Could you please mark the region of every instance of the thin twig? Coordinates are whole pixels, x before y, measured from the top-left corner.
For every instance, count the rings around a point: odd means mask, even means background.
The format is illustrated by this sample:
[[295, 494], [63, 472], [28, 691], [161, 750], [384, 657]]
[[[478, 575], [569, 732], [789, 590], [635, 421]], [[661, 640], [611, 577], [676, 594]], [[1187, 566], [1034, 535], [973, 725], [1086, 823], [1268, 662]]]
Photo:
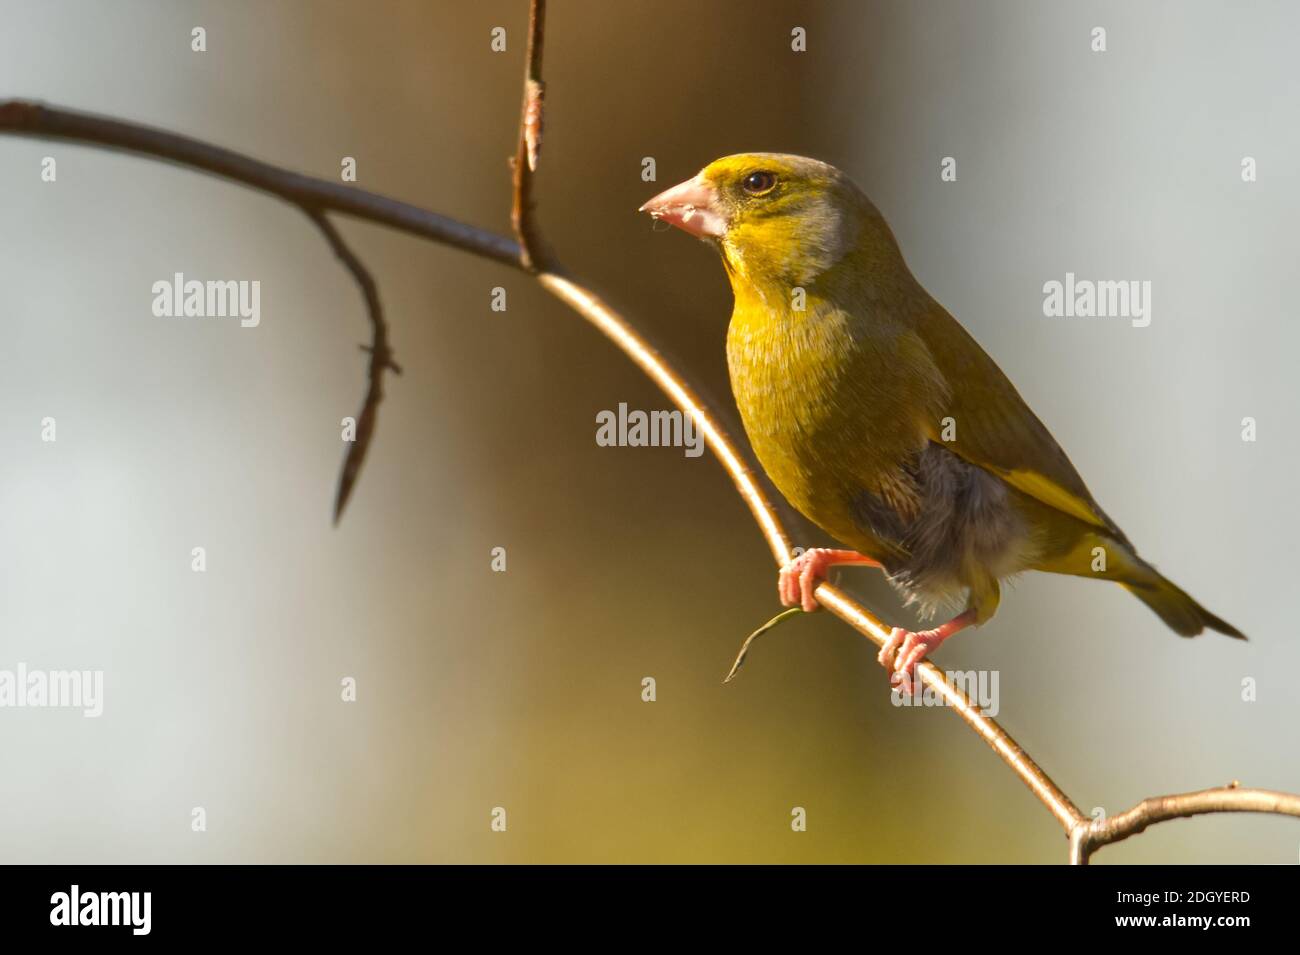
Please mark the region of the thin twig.
[[511, 222], [520, 250], [521, 265], [527, 271], [534, 273], [554, 264], [542, 261], [545, 255], [533, 215], [532, 186], [540, 152], [544, 119], [543, 110], [545, 88], [541, 76], [546, 6], [545, 0], [534, 0], [530, 4], [523, 96], [517, 150], [511, 161], [513, 186], [512, 193]]
[[374, 432], [379, 404], [383, 398], [382, 377], [387, 369], [400, 375], [401, 369], [393, 359], [376, 282], [368, 270], [346, 243], [327, 215], [317, 209], [308, 208], [303, 210], [322, 231], [335, 254], [352, 274], [362, 292], [372, 330], [372, 345], [363, 349], [369, 353], [367, 389], [362, 408], [357, 420], [354, 440], [349, 445], [338, 481], [333, 518], [337, 525], [347, 504], [364, 461]]
[[[778, 565], [790, 559], [790, 540], [746, 459], [686, 379], [666, 362], [642, 334], [591, 291], [566, 276], [544, 248], [533, 220], [532, 178], [540, 145], [544, 0], [532, 0], [519, 147], [514, 158], [512, 219], [517, 241], [384, 196], [299, 174], [187, 137], [118, 120], [19, 101], [0, 102], [0, 132], [121, 149], [210, 173], [272, 194], [300, 206], [306, 213], [332, 211], [375, 222], [533, 273], [541, 285], [612, 340], [684, 412], [691, 415], [749, 507]], [[987, 716], [929, 660], [917, 667], [923, 682], [984, 739], [1055, 817], [1071, 841], [1071, 862], [1085, 863], [1094, 849], [1134, 834], [1159, 821], [1210, 812], [1247, 811], [1300, 815], [1300, 795], [1231, 788], [1150, 799], [1107, 821], [1091, 822], [998, 723]], [[880, 647], [890, 632], [872, 613], [832, 584], [822, 583], [815, 593], [820, 604]], [[372, 356], [372, 388], [378, 380], [375, 363], [382, 355], [378, 348]]]
[[803, 612], [802, 607], [791, 607], [774, 616], [754, 631], [746, 638], [738, 652], [732, 666], [723, 681], [724, 685], [732, 680], [743, 665], [754, 641], [786, 620], [795, 615]]

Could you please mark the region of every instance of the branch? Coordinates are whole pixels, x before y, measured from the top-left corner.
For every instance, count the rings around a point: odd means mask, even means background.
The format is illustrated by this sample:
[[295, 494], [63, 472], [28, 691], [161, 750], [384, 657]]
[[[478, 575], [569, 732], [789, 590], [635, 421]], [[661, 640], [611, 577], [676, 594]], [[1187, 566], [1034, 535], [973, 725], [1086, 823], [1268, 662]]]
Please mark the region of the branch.
[[1169, 820], [1219, 812], [1256, 812], [1300, 817], [1300, 796], [1276, 791], [1240, 788], [1234, 781], [1230, 786], [1181, 794], [1146, 798], [1131, 809], [1109, 818], [1081, 824], [1070, 831], [1070, 860], [1072, 864], [1087, 864], [1091, 853], [1102, 846], [1118, 842], [1142, 832], [1151, 825]]
[[541, 76], [546, 0], [533, 0], [530, 5], [524, 88], [517, 151], [511, 161], [513, 177], [512, 227], [520, 247], [520, 261], [525, 270], [534, 272], [543, 267], [540, 238], [532, 216], [533, 209], [532, 192], [533, 174], [537, 168], [542, 140], [544, 85]]
[[0, 102], [0, 132], [94, 145], [138, 154], [216, 175], [271, 194], [297, 206], [316, 224], [362, 291], [372, 329], [367, 391], [358, 419], [355, 439], [349, 446], [339, 478], [333, 515], [336, 526], [347, 504], [370, 445], [382, 395], [382, 376], [385, 370], [401, 371], [392, 356], [375, 281], [358, 257], [352, 252], [325, 214], [329, 210], [376, 222], [495, 260], [518, 264], [520, 247], [508, 239], [400, 201], [276, 167], [223, 148], [180, 135], [105, 117], [59, 109], [22, 101]]
[[266, 163], [222, 147], [173, 133], [108, 117], [55, 108], [28, 101], [14, 100], [0, 102], [0, 133], [99, 146], [112, 150], [134, 153], [225, 178], [278, 197], [304, 209], [331, 211], [370, 221], [504, 263], [517, 265], [520, 253], [518, 245], [509, 238], [391, 198], [339, 183], [308, 176]]
[[323, 233], [336, 255], [351, 273], [362, 291], [372, 329], [372, 345], [364, 349], [370, 353], [367, 390], [362, 409], [358, 417], [355, 438], [349, 445], [339, 479], [334, 508], [334, 523], [337, 524], [349, 499], [369, 447], [376, 422], [378, 406], [383, 397], [382, 378], [384, 371], [391, 370], [400, 375], [402, 369], [395, 363], [387, 338], [387, 326], [384, 320], [376, 283], [364, 265], [346, 244], [337, 230], [325, 214], [309, 207], [305, 212]]
[[[371, 192], [299, 174], [198, 140], [124, 121], [20, 101], [0, 102], [0, 132], [123, 150], [215, 175], [271, 194], [299, 206], [315, 222], [353, 274], [366, 297], [374, 332], [367, 406], [379, 400], [379, 380], [385, 365], [393, 368], [374, 282], [323, 215], [327, 210], [387, 226], [528, 272], [547, 290], [612, 340], [684, 412], [691, 415], [752, 513], [778, 566], [790, 560], [790, 540], [750, 465], [687, 379], [670, 366], [640, 331], [588, 289], [568, 277], [544, 247], [533, 219], [532, 182], [540, 151], [544, 88], [541, 75], [545, 0], [532, 0], [519, 145], [513, 160], [512, 224], [516, 240]], [[928, 660], [917, 667], [921, 679], [990, 746], [1056, 819], [1070, 839], [1072, 863], [1086, 863], [1092, 850], [1137, 833], [1158, 821], [1210, 812], [1256, 811], [1300, 816], [1300, 796], [1234, 787], [1145, 800], [1133, 809], [1104, 821], [1090, 821], [1001, 726], [989, 717]], [[815, 593], [820, 604], [880, 647], [891, 630], [838, 587], [823, 582]], [[340, 485], [336, 512], [347, 499], [344, 488], [351, 452]]]

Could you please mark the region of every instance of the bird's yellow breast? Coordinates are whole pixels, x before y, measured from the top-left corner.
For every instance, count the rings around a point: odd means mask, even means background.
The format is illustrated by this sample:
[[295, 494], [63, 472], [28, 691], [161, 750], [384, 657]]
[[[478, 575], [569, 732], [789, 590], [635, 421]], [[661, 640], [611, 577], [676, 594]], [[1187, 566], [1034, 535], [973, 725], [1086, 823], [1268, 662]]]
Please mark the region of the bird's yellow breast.
[[887, 555], [891, 548], [864, 527], [858, 513], [864, 491], [886, 497], [898, 476], [897, 462], [924, 445], [923, 407], [908, 388], [899, 388], [890, 362], [881, 360], [891, 347], [888, 330], [863, 331], [862, 320], [811, 295], [800, 312], [769, 295], [739, 291], [726, 343], [732, 390], [747, 433], [761, 465], [781, 493], [805, 516], [842, 542], [873, 556]]

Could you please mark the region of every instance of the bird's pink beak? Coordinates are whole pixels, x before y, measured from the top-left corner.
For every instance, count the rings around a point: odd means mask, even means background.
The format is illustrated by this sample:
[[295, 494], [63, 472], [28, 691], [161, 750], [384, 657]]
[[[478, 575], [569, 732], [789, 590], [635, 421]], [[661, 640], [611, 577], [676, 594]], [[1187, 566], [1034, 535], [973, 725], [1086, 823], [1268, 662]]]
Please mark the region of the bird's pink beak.
[[638, 211], [647, 212], [655, 219], [664, 221], [692, 235], [703, 238], [718, 238], [726, 232], [727, 218], [721, 209], [717, 193], [713, 186], [697, 177], [672, 187], [646, 202]]

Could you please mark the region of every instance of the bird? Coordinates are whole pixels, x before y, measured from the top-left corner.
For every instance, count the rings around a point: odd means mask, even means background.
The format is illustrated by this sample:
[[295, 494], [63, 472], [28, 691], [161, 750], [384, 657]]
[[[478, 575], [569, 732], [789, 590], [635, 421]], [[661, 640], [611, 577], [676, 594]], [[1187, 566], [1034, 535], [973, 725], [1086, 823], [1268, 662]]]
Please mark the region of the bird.
[[731, 388], [749, 441], [764, 471], [791, 505], [844, 548], [813, 547], [791, 558], [778, 573], [778, 595], [785, 606], [817, 611], [816, 589], [833, 566], [876, 566], [924, 620], [946, 607], [961, 611], [932, 629], [893, 627], [877, 658], [909, 694], [917, 664], [953, 634], [989, 622], [999, 606], [1002, 583], [1028, 570], [1114, 581], [1145, 603], [1175, 633], [1190, 638], [1207, 628], [1240, 640], [1245, 636], [1158, 572], [1097, 503], [1067, 455], [992, 358], [911, 273], [892, 230], [876, 207], [847, 175], [827, 163], [797, 155], [757, 152], [725, 156], [647, 202], [638, 210], [717, 247], [735, 302], [727, 332], [726, 352]]

